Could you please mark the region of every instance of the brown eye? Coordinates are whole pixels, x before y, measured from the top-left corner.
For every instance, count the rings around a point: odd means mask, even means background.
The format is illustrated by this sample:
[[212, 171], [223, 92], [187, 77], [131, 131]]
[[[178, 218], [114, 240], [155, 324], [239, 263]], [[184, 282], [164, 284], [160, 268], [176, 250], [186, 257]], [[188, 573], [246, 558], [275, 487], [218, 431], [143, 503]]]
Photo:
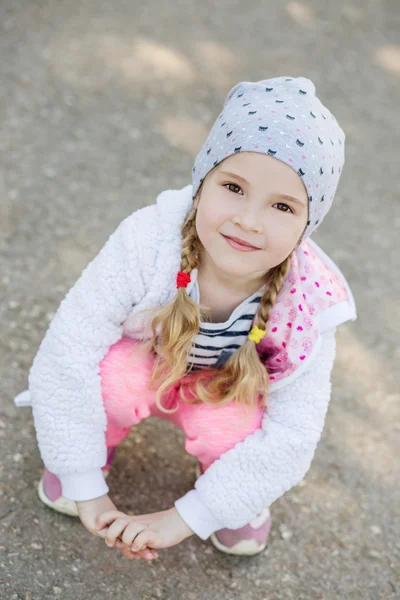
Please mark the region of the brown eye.
[[[283, 206], [289, 209], [289, 211], [293, 213], [292, 209], [287, 205], [283, 203], [276, 203], [277, 206]], [[285, 212], [289, 212], [286, 210], [282, 211]]]
[[[241, 189], [238, 185], [230, 183], [226, 183], [228, 184], [224, 184], [224, 187], [228, 186], [228, 187], [229, 191], [234, 191], [230, 189], [229, 188], [232, 187], [239, 189], [237, 190], [241, 190]], [[237, 192], [232, 192], [235, 193]]]

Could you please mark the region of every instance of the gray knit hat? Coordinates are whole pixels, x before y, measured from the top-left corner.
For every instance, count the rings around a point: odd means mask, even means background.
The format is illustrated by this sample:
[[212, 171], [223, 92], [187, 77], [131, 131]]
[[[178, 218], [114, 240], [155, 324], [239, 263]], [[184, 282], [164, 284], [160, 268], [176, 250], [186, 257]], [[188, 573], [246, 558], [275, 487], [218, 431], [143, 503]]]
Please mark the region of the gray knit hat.
[[193, 200], [206, 176], [217, 164], [236, 152], [250, 151], [263, 153], [278, 159], [294, 169], [302, 179], [308, 194], [309, 206], [307, 226], [301, 239], [303, 242], [317, 228], [331, 207], [344, 162], [344, 150], [345, 134], [332, 114], [315, 95], [315, 87], [312, 81], [306, 78], [279, 77], [255, 82], [240, 82], [231, 89], [226, 98], [222, 112], [218, 117], [195, 160], [192, 172], [193, 192]]

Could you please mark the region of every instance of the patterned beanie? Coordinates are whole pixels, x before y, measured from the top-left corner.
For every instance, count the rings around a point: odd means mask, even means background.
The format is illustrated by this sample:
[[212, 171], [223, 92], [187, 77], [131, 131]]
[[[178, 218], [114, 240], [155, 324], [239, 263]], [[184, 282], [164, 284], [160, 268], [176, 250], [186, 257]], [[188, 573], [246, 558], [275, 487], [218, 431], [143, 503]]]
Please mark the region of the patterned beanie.
[[202, 148], [196, 157], [192, 171], [193, 193], [193, 200], [206, 176], [219, 163], [234, 153], [247, 151], [263, 153], [276, 158], [293, 168], [302, 179], [308, 194], [308, 222], [300, 241], [304, 241], [319, 226], [331, 207], [344, 162], [344, 150], [345, 134], [332, 114], [315, 95], [315, 87], [312, 81], [303, 77], [294, 78], [280, 77], [256, 82], [240, 82], [231, 89], [226, 98], [223, 109], [213, 126]]

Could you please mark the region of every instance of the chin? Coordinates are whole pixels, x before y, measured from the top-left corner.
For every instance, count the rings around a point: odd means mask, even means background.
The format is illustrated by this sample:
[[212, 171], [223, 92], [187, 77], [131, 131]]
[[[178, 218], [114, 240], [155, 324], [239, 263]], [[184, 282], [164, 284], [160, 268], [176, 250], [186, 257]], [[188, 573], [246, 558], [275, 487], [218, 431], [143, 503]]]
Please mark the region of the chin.
[[236, 262], [230, 261], [225, 262], [220, 260], [218, 261], [214, 261], [218, 269], [225, 273], [235, 277], [239, 277], [243, 278], [251, 276], [255, 269], [253, 268], [251, 272], [249, 272], [249, 264], [245, 265], [241, 264], [240, 257]]

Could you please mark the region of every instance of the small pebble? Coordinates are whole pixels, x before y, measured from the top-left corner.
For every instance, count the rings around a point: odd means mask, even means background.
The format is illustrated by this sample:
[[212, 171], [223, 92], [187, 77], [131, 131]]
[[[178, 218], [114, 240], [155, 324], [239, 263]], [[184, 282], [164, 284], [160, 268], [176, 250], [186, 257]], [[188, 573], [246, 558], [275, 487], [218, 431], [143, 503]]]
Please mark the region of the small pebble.
[[36, 549], [34, 550], [39, 550], [43, 549], [43, 546], [41, 544], [33, 542], [32, 544], [31, 542], [31, 548]]
[[371, 525], [370, 528], [371, 532], [375, 535], [380, 535], [382, 532], [381, 528], [379, 526], [375, 525]]
[[40, 313], [41, 312], [41, 308], [40, 305], [35, 304], [32, 308], [29, 314], [29, 315], [33, 317], [37, 317]]
[[44, 173], [47, 178], [55, 178], [57, 174], [57, 172], [54, 168], [50, 167], [45, 167], [43, 170]]
[[129, 133], [130, 137], [132, 137], [134, 139], [139, 139], [141, 136], [142, 135], [140, 130], [133, 128], [132, 128]]
[[292, 533], [287, 527], [285, 524], [281, 524], [279, 527], [280, 533], [283, 540], [288, 540], [292, 537]]
[[296, 496], [292, 495], [291, 499], [294, 504], [300, 504], [302, 503], [302, 499]]

